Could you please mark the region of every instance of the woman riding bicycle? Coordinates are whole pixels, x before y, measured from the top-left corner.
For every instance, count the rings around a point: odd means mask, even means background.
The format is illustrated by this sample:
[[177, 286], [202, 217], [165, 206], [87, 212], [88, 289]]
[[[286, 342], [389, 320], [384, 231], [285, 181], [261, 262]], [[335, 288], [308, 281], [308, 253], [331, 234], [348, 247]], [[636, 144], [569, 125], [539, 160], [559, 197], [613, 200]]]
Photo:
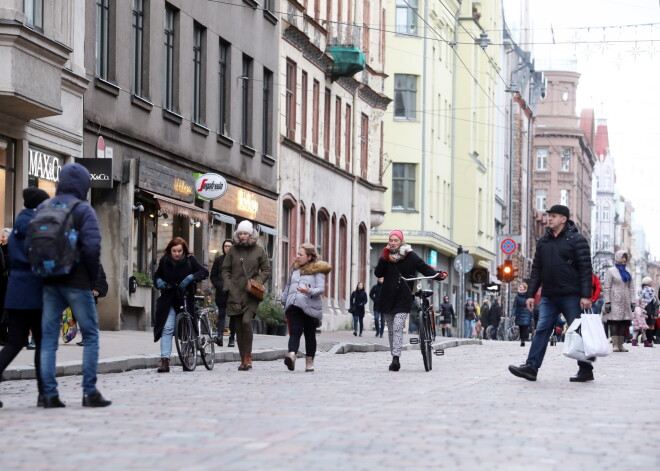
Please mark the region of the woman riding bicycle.
[[169, 366], [176, 314], [181, 310], [183, 291], [188, 299], [188, 306], [194, 306], [194, 292], [190, 289], [185, 289], [191, 286], [193, 281], [198, 282], [208, 277], [209, 273], [207, 268], [201, 265], [189, 251], [186, 241], [180, 237], [175, 237], [168, 243], [154, 276], [154, 284], [160, 291], [160, 296], [157, 301], [154, 329], [154, 343], [160, 339], [161, 358], [158, 373], [170, 372]]
[[375, 277], [384, 277], [379, 303], [381, 315], [384, 315], [388, 329], [388, 334], [392, 361], [389, 367], [389, 371], [399, 371], [400, 367], [399, 359], [403, 342], [403, 333], [405, 321], [410, 312], [413, 301], [412, 283], [405, 282], [400, 277], [413, 278], [418, 271], [426, 276], [437, 275], [436, 280], [444, 280], [447, 276], [447, 272], [438, 272], [425, 263], [420, 257], [413, 252], [411, 246], [403, 243], [404, 236], [401, 230], [393, 230], [389, 236], [389, 244], [385, 247], [374, 271]]

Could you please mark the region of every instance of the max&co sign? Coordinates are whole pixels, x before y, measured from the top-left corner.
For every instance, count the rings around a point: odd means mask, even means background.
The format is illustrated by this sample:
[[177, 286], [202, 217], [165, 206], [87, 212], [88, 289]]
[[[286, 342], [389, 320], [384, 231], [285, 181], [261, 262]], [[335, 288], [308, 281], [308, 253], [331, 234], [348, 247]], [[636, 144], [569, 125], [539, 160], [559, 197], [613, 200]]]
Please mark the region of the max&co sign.
[[84, 166], [90, 172], [91, 180], [91, 188], [100, 188], [109, 189], [113, 188], [112, 167], [113, 159], [105, 158], [79, 158], [75, 161]]
[[226, 179], [220, 175], [212, 173], [209, 173], [198, 176], [195, 182], [195, 193], [201, 198], [207, 200], [216, 200], [223, 196], [227, 192], [228, 188]]

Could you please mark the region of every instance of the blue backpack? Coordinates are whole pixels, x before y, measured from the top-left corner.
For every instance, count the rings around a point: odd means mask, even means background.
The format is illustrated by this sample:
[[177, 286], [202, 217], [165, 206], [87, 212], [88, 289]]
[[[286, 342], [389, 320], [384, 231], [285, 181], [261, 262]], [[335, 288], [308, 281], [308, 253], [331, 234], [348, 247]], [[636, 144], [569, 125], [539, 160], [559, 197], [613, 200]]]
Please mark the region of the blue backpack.
[[30, 242], [28, 250], [32, 271], [42, 277], [47, 278], [68, 275], [80, 258], [80, 252], [78, 244], [78, 232], [74, 226], [74, 219], [72, 213], [75, 207], [83, 201], [77, 200], [69, 202], [53, 202], [49, 199], [37, 210], [28, 227], [28, 235]]

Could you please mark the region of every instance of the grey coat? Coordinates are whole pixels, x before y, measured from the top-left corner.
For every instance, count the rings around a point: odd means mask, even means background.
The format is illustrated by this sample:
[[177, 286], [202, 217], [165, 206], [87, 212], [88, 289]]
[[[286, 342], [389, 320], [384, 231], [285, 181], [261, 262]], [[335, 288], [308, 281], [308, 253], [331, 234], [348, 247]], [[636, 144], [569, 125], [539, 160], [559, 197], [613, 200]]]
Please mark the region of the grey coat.
[[[331, 271], [331, 265], [322, 261], [316, 262], [308, 263], [300, 267], [296, 263], [284, 289], [281, 296], [281, 303], [287, 308], [292, 305], [299, 307], [304, 313], [318, 320], [320, 326], [323, 316], [322, 295], [324, 292], [326, 274]], [[309, 286], [310, 290], [306, 293], [302, 293], [297, 290], [299, 286]]]
[[[602, 312], [603, 321], [624, 321], [633, 319], [633, 313], [631, 306], [635, 301], [634, 283], [632, 279], [626, 283], [622, 281], [620, 273], [616, 267], [612, 267], [607, 270], [603, 284], [603, 295], [604, 303], [610, 303], [610, 313]], [[615, 263], [619, 263], [621, 259], [620, 251], [615, 254]]]

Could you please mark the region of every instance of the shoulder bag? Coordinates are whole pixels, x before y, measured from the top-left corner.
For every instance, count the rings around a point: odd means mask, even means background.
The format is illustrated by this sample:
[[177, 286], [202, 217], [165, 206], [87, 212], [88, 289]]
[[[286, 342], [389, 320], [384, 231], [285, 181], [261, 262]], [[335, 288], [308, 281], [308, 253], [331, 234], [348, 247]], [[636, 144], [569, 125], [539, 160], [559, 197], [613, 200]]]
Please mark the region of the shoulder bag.
[[243, 290], [258, 300], [263, 300], [266, 289], [264, 285], [250, 278], [247, 273], [244, 262], [243, 258], [240, 259], [240, 261], [247, 280]]

